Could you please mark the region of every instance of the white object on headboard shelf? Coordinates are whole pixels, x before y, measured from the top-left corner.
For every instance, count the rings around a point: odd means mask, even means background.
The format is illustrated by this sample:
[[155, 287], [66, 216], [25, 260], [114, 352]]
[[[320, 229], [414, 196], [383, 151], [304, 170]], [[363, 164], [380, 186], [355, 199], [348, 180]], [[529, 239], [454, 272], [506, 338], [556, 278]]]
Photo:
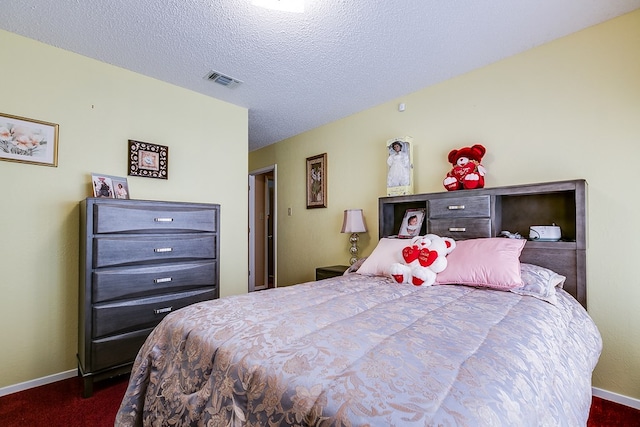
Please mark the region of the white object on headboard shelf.
[[532, 240], [547, 241], [557, 241], [561, 239], [561, 231], [560, 227], [554, 224], [550, 226], [530, 226], [529, 238]]

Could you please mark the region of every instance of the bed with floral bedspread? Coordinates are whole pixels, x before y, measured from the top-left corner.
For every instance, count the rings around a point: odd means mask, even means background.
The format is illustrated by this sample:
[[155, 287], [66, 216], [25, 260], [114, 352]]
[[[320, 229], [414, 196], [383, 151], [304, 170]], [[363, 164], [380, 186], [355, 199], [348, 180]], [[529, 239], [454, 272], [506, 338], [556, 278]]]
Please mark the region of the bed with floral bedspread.
[[530, 296], [484, 288], [453, 285], [422, 287], [398, 284], [388, 277], [351, 274], [340, 277], [199, 303], [169, 314], [149, 337], [137, 356], [128, 387], [116, 418], [116, 425], [303, 426], [585, 426], [591, 401], [591, 376], [603, 345], [598, 330], [584, 308], [566, 292], [558, 288], [554, 304]]

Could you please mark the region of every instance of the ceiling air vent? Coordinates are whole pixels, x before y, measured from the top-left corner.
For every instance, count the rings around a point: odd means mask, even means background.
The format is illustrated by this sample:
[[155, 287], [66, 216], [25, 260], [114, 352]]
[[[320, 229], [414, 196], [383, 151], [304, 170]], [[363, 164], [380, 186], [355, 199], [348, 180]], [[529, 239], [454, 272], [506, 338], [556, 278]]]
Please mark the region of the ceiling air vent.
[[241, 81], [216, 71], [212, 71], [205, 77], [209, 80], [229, 88], [235, 88], [243, 82]]

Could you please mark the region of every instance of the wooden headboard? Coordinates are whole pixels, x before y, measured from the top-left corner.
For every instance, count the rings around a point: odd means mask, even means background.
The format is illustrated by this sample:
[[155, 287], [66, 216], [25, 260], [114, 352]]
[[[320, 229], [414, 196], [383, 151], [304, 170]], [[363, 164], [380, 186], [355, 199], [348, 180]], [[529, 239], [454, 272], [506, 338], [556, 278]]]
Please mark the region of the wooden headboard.
[[566, 277], [564, 288], [586, 308], [587, 304], [586, 285], [586, 249], [587, 245], [586, 226], [586, 206], [587, 184], [585, 179], [502, 187], [379, 198], [379, 238], [397, 235], [406, 209], [425, 209], [425, 219], [420, 234], [432, 233], [453, 238], [457, 240], [485, 237], [498, 237], [503, 230], [518, 233], [526, 239], [529, 235], [529, 226], [558, 224], [563, 235], [559, 241], [527, 241], [520, 258], [522, 262], [534, 264], [550, 269]]

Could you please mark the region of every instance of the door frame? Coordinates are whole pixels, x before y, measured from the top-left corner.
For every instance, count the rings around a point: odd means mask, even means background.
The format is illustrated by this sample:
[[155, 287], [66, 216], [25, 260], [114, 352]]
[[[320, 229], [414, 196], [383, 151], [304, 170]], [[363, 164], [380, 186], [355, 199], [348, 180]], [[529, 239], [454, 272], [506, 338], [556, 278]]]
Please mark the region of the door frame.
[[[252, 292], [256, 290], [255, 281], [256, 276], [255, 273], [256, 257], [254, 241], [257, 236], [255, 236], [256, 222], [260, 220], [256, 216], [256, 212], [255, 199], [256, 193], [255, 176], [262, 175], [272, 174], [274, 186], [273, 202], [270, 208], [273, 226], [272, 238], [273, 246], [273, 255], [272, 259], [273, 265], [274, 287], [277, 287], [277, 189], [277, 165], [274, 164], [266, 167], [249, 172], [248, 180], [249, 184], [248, 204], [249, 208], [248, 218], [249, 226], [248, 240], [249, 256], [248, 262], [249, 266], [248, 288], [248, 292]], [[268, 251], [265, 251], [265, 269], [268, 269]], [[265, 234], [264, 238], [268, 240], [267, 231], [265, 226]]]

